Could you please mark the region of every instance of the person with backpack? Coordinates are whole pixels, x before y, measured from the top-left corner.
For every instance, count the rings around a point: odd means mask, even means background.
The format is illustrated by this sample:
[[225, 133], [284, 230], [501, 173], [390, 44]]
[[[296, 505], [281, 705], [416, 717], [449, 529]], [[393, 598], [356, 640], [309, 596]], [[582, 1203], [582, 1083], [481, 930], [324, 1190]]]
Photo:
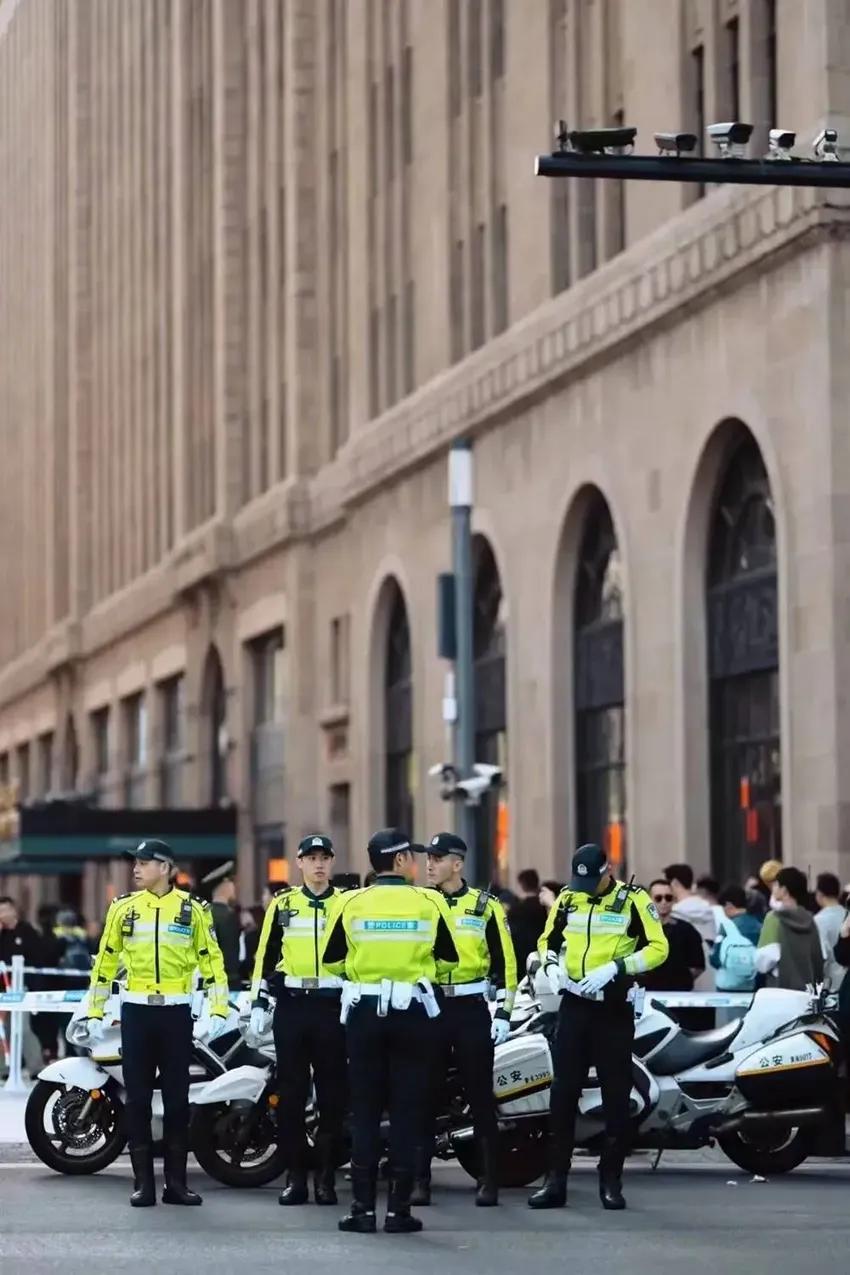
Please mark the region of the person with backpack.
[[723, 916], [718, 922], [717, 938], [710, 954], [710, 964], [716, 971], [716, 988], [722, 992], [754, 992], [757, 978], [756, 953], [763, 923], [748, 910], [747, 894], [743, 887], [733, 884], [725, 887], [718, 896], [718, 904]]

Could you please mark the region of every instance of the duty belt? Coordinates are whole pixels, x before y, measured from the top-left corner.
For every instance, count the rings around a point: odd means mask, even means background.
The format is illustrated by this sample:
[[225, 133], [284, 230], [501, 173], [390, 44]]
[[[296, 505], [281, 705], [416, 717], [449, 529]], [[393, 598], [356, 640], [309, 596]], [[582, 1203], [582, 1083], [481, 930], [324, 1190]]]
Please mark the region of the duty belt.
[[[580, 984], [566, 977], [562, 987], [564, 992], [579, 997], [580, 999], [601, 1002], [605, 1000], [605, 994], [604, 989], [595, 993], [582, 993], [579, 989]], [[626, 1002], [632, 1005], [636, 1016], [640, 1016], [643, 1011], [645, 996], [645, 989], [633, 985], [626, 994]]]
[[183, 1005], [191, 1005], [193, 1000], [193, 994], [166, 994], [131, 992], [123, 992], [121, 996], [122, 1003], [157, 1007]]
[[283, 981], [286, 988], [294, 990], [312, 991], [321, 990], [327, 991], [332, 990], [341, 991], [342, 981], [338, 976], [302, 977], [285, 975]]
[[489, 990], [488, 980], [478, 980], [473, 982], [454, 984], [438, 984], [439, 991], [447, 997], [464, 997], [478, 995], [487, 995]]

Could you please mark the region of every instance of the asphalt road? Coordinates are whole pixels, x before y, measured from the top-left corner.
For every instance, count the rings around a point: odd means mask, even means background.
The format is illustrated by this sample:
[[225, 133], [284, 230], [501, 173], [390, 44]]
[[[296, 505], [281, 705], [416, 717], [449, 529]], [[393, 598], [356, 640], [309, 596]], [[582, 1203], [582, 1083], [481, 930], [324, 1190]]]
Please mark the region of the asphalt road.
[[189, 1178], [206, 1199], [202, 1209], [157, 1208], [143, 1211], [129, 1209], [129, 1166], [117, 1166], [93, 1179], [64, 1179], [25, 1159], [21, 1148], [4, 1147], [0, 1165], [0, 1267], [5, 1275], [89, 1275], [92, 1270], [137, 1274], [142, 1267], [169, 1269], [187, 1262], [206, 1275], [230, 1275], [240, 1264], [254, 1275], [279, 1275], [285, 1262], [308, 1262], [311, 1275], [337, 1275], [342, 1263], [349, 1275], [379, 1275], [404, 1269], [408, 1275], [431, 1275], [439, 1262], [449, 1275], [514, 1275], [519, 1268], [549, 1270], [558, 1245], [570, 1269], [580, 1273], [599, 1263], [637, 1275], [715, 1275], [724, 1268], [746, 1270], [748, 1275], [797, 1275], [810, 1264], [815, 1243], [819, 1268], [842, 1267], [850, 1244], [850, 1166], [811, 1167], [770, 1182], [752, 1182], [725, 1162], [665, 1159], [654, 1174], [644, 1160], [626, 1172], [625, 1187], [630, 1209], [621, 1214], [606, 1214], [600, 1209], [591, 1165], [573, 1172], [569, 1209], [547, 1214], [532, 1213], [525, 1205], [526, 1191], [505, 1191], [500, 1209], [478, 1211], [472, 1203], [469, 1179], [452, 1165], [437, 1168], [434, 1206], [419, 1211], [427, 1229], [413, 1237], [340, 1235], [335, 1224], [349, 1202], [345, 1183], [339, 1208], [281, 1209], [276, 1203], [277, 1186], [246, 1194], [222, 1188], [196, 1170]]

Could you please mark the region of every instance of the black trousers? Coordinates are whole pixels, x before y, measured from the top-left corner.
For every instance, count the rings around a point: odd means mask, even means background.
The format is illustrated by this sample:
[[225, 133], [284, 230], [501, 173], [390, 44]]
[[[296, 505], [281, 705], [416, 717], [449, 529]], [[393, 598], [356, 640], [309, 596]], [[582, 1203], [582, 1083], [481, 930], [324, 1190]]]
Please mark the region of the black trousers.
[[122, 1056], [129, 1143], [131, 1150], [151, 1143], [151, 1106], [158, 1071], [163, 1102], [163, 1137], [166, 1142], [180, 1142], [188, 1137], [190, 1068], [193, 1049], [193, 1023], [190, 1005], [150, 1006], [124, 1003], [121, 1014]]
[[287, 1161], [290, 1169], [304, 1171], [306, 1146], [305, 1111], [310, 1091], [311, 1068], [315, 1084], [318, 1113], [318, 1133], [336, 1139], [340, 1137], [347, 1113], [348, 1096], [345, 1030], [339, 1020], [340, 1010], [340, 995], [282, 990], [277, 997], [273, 1025], [279, 1087], [278, 1126], [282, 1144], [287, 1150]]
[[362, 1168], [377, 1168], [381, 1152], [381, 1122], [384, 1111], [388, 1111], [390, 1126], [389, 1151], [390, 1164], [395, 1173], [414, 1175], [416, 1148], [422, 1145], [430, 1107], [429, 1078], [434, 1055], [436, 1020], [429, 1019], [421, 1005], [415, 1002], [405, 1011], [389, 1009], [386, 1017], [380, 1017], [372, 1000], [366, 998], [351, 1009], [346, 1027], [351, 1097], [352, 1133], [352, 1164]]
[[632, 1005], [626, 1002], [595, 1002], [567, 993], [562, 996], [553, 1053], [553, 1084], [550, 1109], [550, 1125], [552, 1144], [552, 1168], [559, 1173], [568, 1171], [574, 1146], [578, 1103], [591, 1066], [596, 1068], [603, 1101], [607, 1144], [600, 1160], [600, 1171], [620, 1174], [630, 1146], [630, 1093], [632, 1085], [632, 1049], [634, 1037], [634, 1015]]
[[435, 1020], [437, 1053], [432, 1071], [430, 1136], [426, 1143], [426, 1154], [432, 1157], [435, 1125], [446, 1106], [446, 1079], [449, 1068], [454, 1065], [457, 1070], [464, 1096], [470, 1108], [475, 1137], [479, 1139], [497, 1137], [496, 1105], [493, 1088], [494, 1045], [491, 1036], [492, 1021], [487, 1003], [482, 997], [466, 998], [441, 998], [441, 1015]]

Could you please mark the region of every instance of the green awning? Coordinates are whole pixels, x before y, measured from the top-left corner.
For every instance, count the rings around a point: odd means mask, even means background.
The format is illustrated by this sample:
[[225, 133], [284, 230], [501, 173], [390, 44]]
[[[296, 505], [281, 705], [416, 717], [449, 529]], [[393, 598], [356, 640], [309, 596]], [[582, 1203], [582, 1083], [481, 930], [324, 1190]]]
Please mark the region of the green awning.
[[[70, 837], [57, 838], [24, 836], [21, 840], [21, 859], [12, 862], [48, 860], [52, 863], [74, 861], [119, 859], [124, 856], [125, 852], [135, 850], [142, 838], [138, 836]], [[191, 860], [227, 860], [236, 857], [237, 839], [230, 835], [168, 836], [166, 832], [162, 837], [171, 847], [178, 863]], [[11, 870], [9, 865], [0, 863], [0, 872]], [[55, 868], [51, 871], [75, 871], [75, 868]]]
[[0, 876], [7, 875], [82, 875], [85, 867], [84, 862], [74, 858], [62, 859], [29, 859], [21, 857], [17, 859], [0, 862]]

